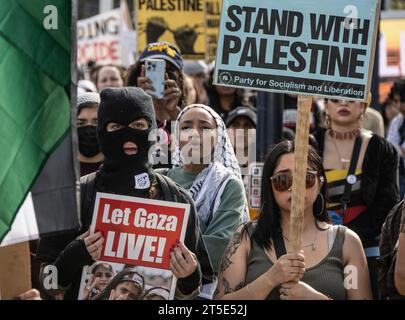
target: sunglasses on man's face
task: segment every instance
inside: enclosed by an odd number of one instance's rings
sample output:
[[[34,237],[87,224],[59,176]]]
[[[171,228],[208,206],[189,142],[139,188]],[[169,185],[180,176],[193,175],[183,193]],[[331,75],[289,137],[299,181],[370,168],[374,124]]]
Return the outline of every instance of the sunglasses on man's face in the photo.
[[[270,178],[275,189],[279,192],[283,192],[289,190],[292,186],[293,181],[292,172],[290,171],[283,171],[277,173]],[[316,181],[317,176],[317,172],[315,171],[307,171],[306,178],[306,188],[308,189],[314,186]]]

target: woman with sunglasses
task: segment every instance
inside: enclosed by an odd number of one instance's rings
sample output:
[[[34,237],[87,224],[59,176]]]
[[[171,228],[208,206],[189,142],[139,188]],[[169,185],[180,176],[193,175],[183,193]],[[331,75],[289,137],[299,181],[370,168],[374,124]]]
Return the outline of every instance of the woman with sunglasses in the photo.
[[[222,260],[215,299],[280,299],[284,300],[303,299],[370,299],[371,294],[366,261],[358,236],[352,231],[342,226],[330,226],[325,206],[326,189],[325,176],[321,160],[313,147],[309,145],[308,158],[308,169],[306,179],[305,207],[301,245],[303,251],[291,254],[289,240],[290,236],[289,231],[294,160],[294,142],[284,141],[274,147],[266,158],[263,170],[261,192],[261,211],[257,222],[249,222],[239,227],[229,245]],[[344,285],[350,281],[354,269],[356,278],[352,278],[352,286]]]
[[[334,224],[342,224],[348,227],[358,234],[362,242],[367,257],[374,298],[378,298],[377,285],[377,271],[376,262],[379,255],[379,237],[383,223],[388,213],[399,200],[398,179],[398,154],[394,147],[384,139],[375,134],[362,128],[362,120],[368,104],[357,101],[327,99],[325,103],[325,123],[326,129],[319,130],[315,135],[318,145],[318,152],[323,159],[323,165],[326,171],[329,195],[328,213]]]

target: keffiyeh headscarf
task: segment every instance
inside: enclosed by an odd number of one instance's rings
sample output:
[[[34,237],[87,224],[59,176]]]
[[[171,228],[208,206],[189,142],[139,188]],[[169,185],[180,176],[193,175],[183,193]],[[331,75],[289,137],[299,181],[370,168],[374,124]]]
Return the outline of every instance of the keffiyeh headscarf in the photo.
[[[188,190],[196,204],[196,208],[201,219],[204,223],[208,224],[214,214],[219,206],[222,193],[228,181],[233,175],[239,179],[242,186],[244,185],[241,176],[240,168],[231,143],[226,130],[226,127],[221,117],[211,108],[202,104],[193,104],[183,109],[178,116],[174,130],[174,138],[172,142],[174,150],[172,154],[172,163],[174,167],[184,167],[184,160],[179,147],[180,135],[180,131],[179,124],[182,117],[187,111],[193,108],[200,108],[205,110],[212,116],[216,123],[217,127],[217,133],[213,161],[211,164],[199,173],[189,190]],[[249,219],[247,208],[247,203],[245,193],[244,194],[244,207],[241,213],[241,221],[245,221]]]

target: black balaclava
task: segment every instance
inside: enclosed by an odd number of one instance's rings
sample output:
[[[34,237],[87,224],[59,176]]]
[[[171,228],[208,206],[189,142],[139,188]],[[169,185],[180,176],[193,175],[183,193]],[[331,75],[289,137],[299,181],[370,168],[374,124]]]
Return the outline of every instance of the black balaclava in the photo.
[[[88,126],[79,127],[78,130],[79,150],[82,155],[89,158],[93,157],[100,153],[100,149],[98,140],[97,135],[97,130],[96,126],[92,125],[86,125]]]
[[[97,131],[101,150],[105,157],[99,173],[99,177],[104,190],[113,193],[137,196],[145,196],[154,179],[154,174],[148,159],[148,154],[150,149],[156,141],[156,134],[150,135],[152,130],[156,131],[156,122],[152,99],[141,89],[134,87],[126,87],[124,88],[106,88],[100,93],[101,100],[98,112],[98,126]],[[141,118],[145,118],[149,124],[149,129],[145,130],[139,130],[128,127],[129,124]],[[139,149],[135,155],[126,155],[122,146],[127,142],[134,142]],[[111,132],[106,131],[107,124],[112,122],[118,123],[125,126],[124,128]],[[152,141],[148,141],[150,136]]]

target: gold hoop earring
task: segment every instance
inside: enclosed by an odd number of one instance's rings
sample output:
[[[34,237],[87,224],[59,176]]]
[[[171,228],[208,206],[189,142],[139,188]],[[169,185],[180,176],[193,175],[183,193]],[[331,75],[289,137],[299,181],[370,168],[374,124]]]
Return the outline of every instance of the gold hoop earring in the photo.
[[[329,129],[330,127],[330,116],[327,114],[325,114],[325,118],[324,123],[326,128]]]

